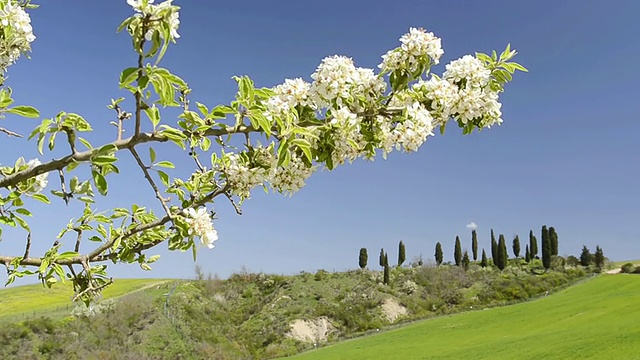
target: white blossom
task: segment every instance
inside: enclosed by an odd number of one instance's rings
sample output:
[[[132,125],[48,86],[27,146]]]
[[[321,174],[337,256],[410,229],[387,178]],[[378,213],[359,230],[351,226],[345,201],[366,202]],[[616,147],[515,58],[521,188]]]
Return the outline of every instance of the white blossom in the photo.
[[[44,173],[35,176],[35,181],[32,187],[27,191],[34,193],[39,193],[47,187],[48,182],[47,178],[49,177],[49,173]],[[32,169],[37,166],[41,164],[37,157],[36,159],[29,160],[26,164],[28,169]],[[17,166],[25,166],[24,158],[19,158],[17,162]]]
[[[265,115],[268,119],[273,120],[273,116],[281,117],[290,112],[294,108],[299,105],[308,105],[308,95],[311,85],[300,78],[294,79],[286,79],[284,83],[277,86],[273,89],[277,94],[268,99],[265,103],[266,110]]]
[[[398,48],[389,51],[381,57],[383,60],[379,67],[383,73],[392,72],[396,70],[403,69],[412,73],[416,71],[420,63],[424,63],[426,57],[430,60],[431,64],[438,64],[440,58],[444,52],[441,46],[441,39],[437,37],[432,33],[420,28],[410,28],[408,33],[403,35],[400,39],[402,45]]]
[[[466,55],[461,58],[453,61],[446,65],[446,70],[443,74],[443,77],[455,84],[459,84],[462,80],[466,80],[466,86],[479,87],[483,87],[487,85],[490,79],[491,72],[484,65],[480,60],[470,55]]]
[[[312,175],[315,170],[314,166],[308,166],[304,162],[302,158],[294,154],[287,165],[278,167],[274,166],[270,179],[271,187],[280,192],[291,195],[300,190],[305,185],[305,181]]]
[[[416,57],[427,55],[431,58],[434,64],[438,64],[440,58],[444,52],[441,46],[441,39],[437,37],[431,32],[427,32],[424,29],[410,28],[409,32],[401,37],[400,40],[402,44],[401,49],[409,55]]]
[[[332,104],[335,99],[338,106],[342,105],[343,100],[348,99],[354,83],[354,78],[357,71],[351,58],[336,55],[324,58],[321,63],[311,77],[314,80],[311,86],[310,96],[312,101],[319,106],[326,106]]]
[[[417,93],[419,97],[430,100],[430,112],[437,126],[443,124],[449,119],[452,114],[453,109],[459,101],[458,87],[450,82],[450,81],[433,76],[427,81],[420,80],[412,86],[412,90]]]
[[[242,159],[239,154],[231,153],[225,154],[226,161],[225,165],[220,169],[224,174],[230,187],[232,193],[245,199],[250,197],[250,190],[264,183],[269,178],[270,168],[266,168],[262,166],[252,166]],[[270,161],[266,163],[272,163]]]
[[[4,71],[9,66],[16,62],[21,54],[28,53],[31,49],[31,43],[36,39],[32,29],[30,17],[21,6],[10,0],[0,1],[0,24],[3,28],[0,32],[0,66]]]
[[[191,236],[198,236],[202,244],[207,246],[210,250],[214,248],[214,242],[219,239],[217,232],[214,228],[212,220],[206,207],[202,207],[197,210],[190,208],[183,211],[183,215],[187,218],[185,220],[189,226],[188,234]]]

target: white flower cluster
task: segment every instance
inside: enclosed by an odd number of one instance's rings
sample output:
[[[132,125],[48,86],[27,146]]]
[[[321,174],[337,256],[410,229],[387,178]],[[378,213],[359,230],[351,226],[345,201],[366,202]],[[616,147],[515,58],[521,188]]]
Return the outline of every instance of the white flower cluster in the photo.
[[[452,111],[458,102],[459,98],[458,87],[447,80],[433,76],[427,81],[420,80],[412,86],[412,90],[422,98],[430,101],[430,111],[435,126],[444,124],[448,121],[453,113]]]
[[[248,163],[244,161],[239,154],[232,153],[228,153],[225,157],[227,161],[224,166],[220,169],[225,175],[227,182],[231,188],[233,194],[243,198],[249,198],[251,189],[262,184],[269,179],[270,170],[260,166],[250,167]]]
[[[364,138],[361,132],[360,123],[357,114],[353,113],[345,106],[335,110],[331,110],[332,117],[329,123],[334,125],[332,136],[334,143],[334,148],[332,154],[332,160],[334,164],[341,165],[348,161],[350,163],[356,160],[359,156],[363,154],[362,149],[365,144]]]
[[[21,6],[12,0],[0,0],[0,24],[3,28],[0,32],[0,68],[3,70],[17,61],[20,55],[26,53],[31,50],[30,44],[36,39],[32,29],[30,17]]]
[[[444,79],[458,86],[458,100],[451,110],[451,114],[457,114],[457,119],[465,124],[469,121],[477,119],[481,119],[480,126],[484,127],[488,127],[502,122],[501,115],[501,105],[498,100],[498,93],[492,90],[488,87],[491,77],[491,71],[485,67],[481,61],[471,55],[467,55],[452,62],[446,66],[446,70],[443,74]]]
[[[324,58],[321,63],[311,77],[314,81],[311,85],[309,97],[312,103],[318,107],[333,107],[338,108],[350,103],[356,108],[363,106],[354,100],[362,98],[365,102],[377,98],[384,93],[386,86],[385,82],[374,74],[373,70],[364,68],[356,68],[351,58],[336,55]]]
[[[389,51],[381,57],[383,60],[379,67],[383,73],[392,72],[399,69],[407,70],[412,73],[418,69],[418,65],[424,61],[425,56],[430,59],[432,64],[438,64],[440,58],[444,52],[441,46],[441,39],[435,36],[434,34],[423,29],[414,28],[410,28],[409,32],[400,38],[402,45],[398,48]]]
[[[446,70],[443,74],[443,77],[448,80],[457,85],[463,80],[465,80],[467,86],[478,87],[485,87],[489,82],[491,73],[489,69],[486,68],[480,60],[470,55],[466,55],[461,58],[453,61],[446,65]]]
[[[33,187],[33,192],[37,193],[42,191],[47,186],[48,182],[47,177],[48,179],[48,173],[42,173],[44,174],[37,175],[35,178],[36,180]],[[30,160],[27,164],[29,168],[32,168],[41,164],[41,163],[38,158],[37,158]]]
[[[394,124],[380,115],[376,120],[377,126],[380,130],[378,135],[379,141],[379,146],[382,150],[384,159],[394,149],[409,152],[417,151],[420,146],[425,142],[428,136],[433,136],[433,130],[435,127],[433,119],[428,109],[423,105],[416,101],[412,101],[405,107],[406,119]],[[396,100],[400,102],[406,100]]]
[[[206,207],[202,207],[197,210],[190,208],[183,211],[183,215],[187,218],[185,220],[190,226],[188,233],[191,236],[198,236],[202,244],[207,246],[210,249],[214,248],[214,242],[219,239],[217,232],[214,228],[212,220]]]
[[[48,173],[43,173],[35,177],[35,181],[32,186],[27,191],[33,193],[38,193],[42,191],[47,186],[48,182]],[[36,158],[31,160],[26,163],[27,169],[31,169],[41,164],[38,158]],[[22,166],[26,164],[23,158],[19,158],[17,162],[17,166]]]
[[[287,166],[274,167],[271,174],[269,182],[270,182],[272,188],[284,194],[292,195],[303,187],[305,186],[305,180],[309,178],[316,168],[307,166],[302,159],[302,158],[296,155],[292,155],[291,159],[287,165]]]
[[[173,40],[179,38],[180,36],[177,31],[180,23],[179,18],[179,7],[172,4],[173,0],[167,0],[157,5],[153,5],[154,0],[127,0],[127,3],[137,12],[141,14],[137,16],[150,16],[152,23],[151,28],[146,32],[145,37],[147,41],[151,40],[155,32],[159,32],[160,36],[164,38],[163,32],[152,25],[160,21],[165,21],[169,24],[170,34],[170,39]]]
[[[276,94],[265,102],[265,116],[273,121],[277,118],[287,121],[298,121],[295,116],[301,112],[291,111],[297,107],[306,107],[316,112],[319,119],[324,118],[324,126],[309,129],[315,136],[305,137],[313,148],[323,151],[331,149],[331,161],[335,166],[350,162],[360,157],[374,158],[376,149],[381,149],[384,157],[394,149],[409,152],[417,151],[438,125],[442,126],[452,117],[462,126],[470,122],[480,127],[488,127],[502,121],[497,91],[491,90],[491,72],[478,58],[468,55],[448,64],[442,78],[433,75],[427,80],[420,79],[406,89],[394,91],[390,100],[383,103],[392,111],[375,115],[385,98],[386,84],[382,75],[400,70],[400,77],[415,79],[417,69],[428,72],[431,65],[438,64],[443,52],[440,39],[424,29],[412,28],[400,38],[401,46],[384,54],[380,75],[376,75],[372,69],[357,68],[351,58],[337,55],[324,58],[311,77],[313,81],[309,83],[300,78],[288,79],[273,89]],[[268,181],[280,182],[273,179],[273,165],[270,172],[259,167],[251,168],[232,159],[233,166],[223,170],[237,193],[247,197],[251,188]],[[292,168],[285,171],[294,171],[301,162],[292,161]],[[295,176],[302,184],[306,176]],[[275,189],[282,190],[281,185],[275,185]]]
[[[308,96],[311,85],[300,78],[294,79],[286,79],[284,83],[277,86],[273,89],[276,93],[276,95],[271,97],[265,104],[267,110],[264,116],[273,121],[273,116],[284,116],[294,108],[299,105],[308,105]]]

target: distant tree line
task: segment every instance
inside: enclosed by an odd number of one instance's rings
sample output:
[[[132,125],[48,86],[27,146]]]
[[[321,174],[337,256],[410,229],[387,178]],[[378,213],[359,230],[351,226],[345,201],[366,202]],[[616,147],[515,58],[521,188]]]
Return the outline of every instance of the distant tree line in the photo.
[[[463,249],[460,237],[456,235],[453,250],[453,264],[468,270],[472,262],[482,267],[493,266],[502,271],[510,265],[516,265],[529,264],[537,260],[536,266],[542,266],[546,272],[553,267],[560,267],[565,265],[576,266],[594,266],[599,269],[604,268],[606,259],[601,247],[597,246],[594,254],[584,245],[579,259],[571,255],[565,259],[559,256],[559,240],[557,230],[552,226],[543,225],[540,232],[541,245],[539,258],[538,240],[531,229],[529,233],[529,241],[525,246],[524,257],[521,257],[522,244],[517,233],[511,242],[511,247],[513,258],[509,258],[506,239],[504,234],[499,234],[497,240],[493,229],[490,230],[491,259],[487,257],[486,251],[483,247],[479,262],[478,259],[479,250],[478,235],[476,229],[471,230],[471,257],[467,250]],[[383,270],[383,280],[385,284],[389,284],[389,266],[388,255],[382,247],[379,257],[379,265]],[[397,267],[401,267],[406,260],[406,248],[404,242],[400,241],[398,245]],[[443,265],[444,254],[441,242],[436,242],[434,257],[437,266]],[[359,254],[359,265],[360,269],[366,269],[368,261],[367,248],[361,248]],[[422,258],[417,265],[422,266]]]

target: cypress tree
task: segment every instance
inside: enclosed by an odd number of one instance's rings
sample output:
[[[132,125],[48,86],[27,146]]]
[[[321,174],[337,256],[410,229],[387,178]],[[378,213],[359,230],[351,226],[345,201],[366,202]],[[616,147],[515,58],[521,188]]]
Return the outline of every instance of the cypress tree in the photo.
[[[458,236],[456,236],[455,246],[454,253],[455,266],[460,266],[461,264],[462,256],[462,252],[461,247],[460,240]]]
[[[478,248],[477,233],[475,229],[473,229],[472,232],[472,249],[473,261],[477,261],[478,257]]]
[[[601,269],[604,267],[605,263],[605,259],[602,248],[601,248],[598,246],[596,246],[595,257],[595,263],[598,268]]]
[[[442,247],[440,242],[439,241],[436,245],[435,250],[435,257],[436,263],[437,265],[441,265],[443,261],[443,252]]]
[[[557,256],[558,254],[558,236],[556,232],[554,227],[549,227],[549,236],[551,247],[551,254]]]
[[[462,264],[464,268],[465,272],[466,271],[469,269],[470,261],[469,255],[467,251],[464,251],[462,259]]]
[[[379,265],[382,267],[384,267],[384,263],[385,253],[383,247],[380,252],[379,259]]]
[[[491,251],[493,264],[496,265],[498,254],[497,247],[498,249],[498,244],[496,241],[494,234],[493,229],[491,229]]]
[[[513,251],[513,252],[516,258],[519,258],[520,252],[520,243],[518,235],[516,235],[513,241],[513,247],[512,245]]]
[[[590,265],[590,263],[591,255],[589,249],[585,246],[587,245],[583,245],[583,248],[580,257],[580,264],[585,267]]]
[[[402,265],[406,259],[406,250],[403,241],[401,241],[399,242],[398,261],[398,267],[402,266]]]
[[[547,270],[551,267],[551,259],[552,253],[551,244],[549,236],[549,232],[545,224],[544,226],[543,224],[541,232],[542,254],[543,267]]]
[[[529,237],[530,241],[529,247],[530,253],[530,257],[532,260],[535,259],[538,253],[537,239],[536,238],[531,229],[530,231]]]
[[[384,256],[384,263],[383,267],[384,266],[388,267],[389,265],[388,259],[388,255],[385,251]]]
[[[389,268],[388,264],[385,264],[384,269],[383,280],[385,285],[389,285]]]
[[[488,262],[485,250],[483,249],[482,253],[481,264],[480,262],[481,267],[485,268],[488,264]]]
[[[365,248],[361,248],[359,254],[359,265],[361,269],[365,269],[367,265],[368,259],[367,249]]]
[[[529,245],[527,244],[525,248],[525,260],[528,264],[531,260],[530,252],[529,248]]]
[[[499,236],[499,240],[497,254],[497,260],[496,265],[500,270],[504,270],[506,266],[507,262],[507,253],[506,242],[504,237],[501,233]]]

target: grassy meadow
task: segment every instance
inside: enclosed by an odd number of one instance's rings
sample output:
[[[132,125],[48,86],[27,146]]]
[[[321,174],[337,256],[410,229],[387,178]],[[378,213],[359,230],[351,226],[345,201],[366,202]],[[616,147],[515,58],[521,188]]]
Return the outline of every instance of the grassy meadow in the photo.
[[[71,299],[73,296],[73,288],[71,282],[56,284],[50,289],[44,287],[40,284],[27,285],[3,289],[0,289],[0,321],[18,319],[24,315],[31,315],[45,312],[47,316],[51,316],[59,309],[64,310],[64,314],[68,315],[70,306],[73,306]],[[113,298],[121,296],[143,288],[151,287],[167,281],[162,279],[116,279],[114,284],[106,288],[102,294],[104,299]]]
[[[345,342],[305,353],[292,358],[302,360],[373,359],[399,360],[412,359],[616,359],[634,359],[640,356],[640,275],[605,275],[532,302],[435,318],[379,334]]]

